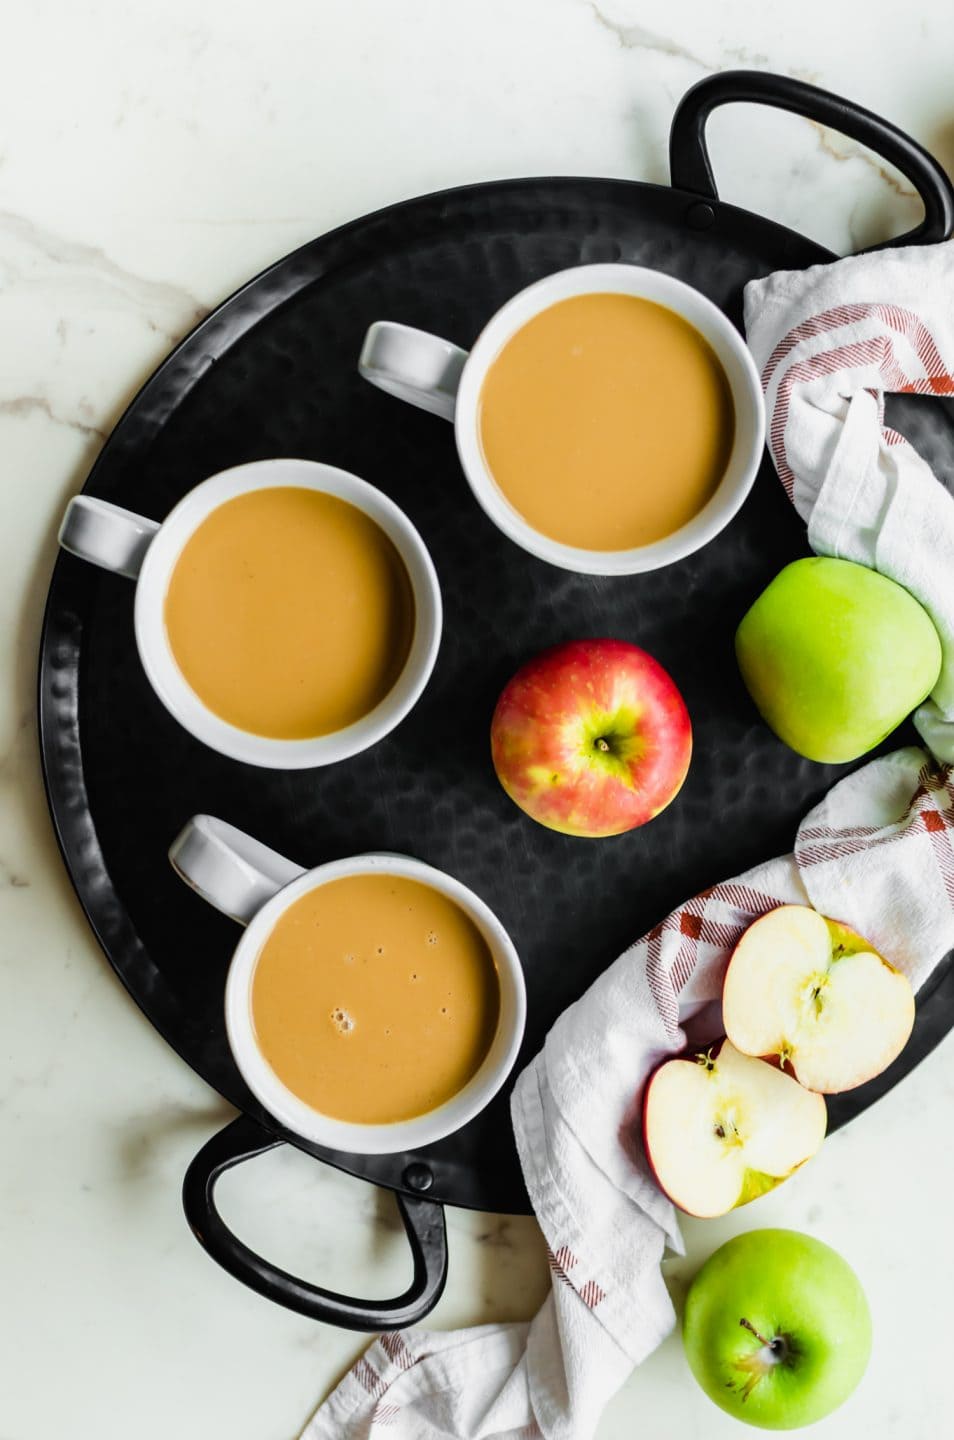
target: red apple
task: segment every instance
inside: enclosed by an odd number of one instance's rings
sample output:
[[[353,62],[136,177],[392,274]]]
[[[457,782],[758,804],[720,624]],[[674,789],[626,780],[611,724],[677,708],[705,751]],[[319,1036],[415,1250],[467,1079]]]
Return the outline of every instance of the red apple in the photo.
[[[521,668],[508,683],[498,700],[491,726],[492,758],[500,783],[514,802],[536,821],[553,830],[574,836],[599,837],[619,834],[648,822],[669,804],[682,786],[690,762],[692,739],[690,719],[680,692],[667,672],[652,656],[633,644],[614,639],[571,641],[543,652]]]
[[[723,1024],[733,1044],[745,1054],[772,1057],[788,1067],[805,1087],[823,1093],[837,1093],[856,1087],[881,1073],[900,1054],[912,1031],[916,1006],[909,981],[857,933],[803,905],[784,905],[755,920],[738,942],[726,973],[723,992]]]
[[[679,1208],[696,1217],[714,1218],[775,1188],[821,1147],[828,1119],[825,1100],[767,1061],[742,1055],[727,1038],[706,1050],[664,1062],[649,1079],[643,1101],[643,1135],[645,1152],[660,1187]]]

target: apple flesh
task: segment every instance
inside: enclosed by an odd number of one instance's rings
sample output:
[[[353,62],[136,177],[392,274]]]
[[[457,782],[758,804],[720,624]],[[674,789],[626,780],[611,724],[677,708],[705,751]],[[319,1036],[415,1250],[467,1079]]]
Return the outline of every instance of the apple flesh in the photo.
[[[865,1370],[871,1350],[871,1319],[864,1292],[854,1271],[834,1250],[814,1238],[788,1230],[766,1229],[741,1234],[716,1250],[695,1277],[687,1295],[683,1326],[684,1349],[693,1375],[710,1399],[733,1417],[765,1429],[789,1429],[811,1424],[832,1412],[854,1391]]]
[[[726,1038],[706,1051],[664,1062],[651,1077],[644,1096],[643,1133],[646,1154],[660,1187],[681,1210],[701,1218],[714,1218],[776,1187],[819,1149],[826,1133],[827,1111],[824,1100],[769,1063],[741,1054]]]
[[[499,697],[491,725],[492,759],[499,781],[510,798],[536,822],[564,834],[594,838],[619,834],[648,822],[672,801],[686,777],[692,749],[691,721],[680,693],[665,669],[651,655],[634,645],[614,638],[569,642],[543,652],[516,672]]]
[[[880,743],[934,688],[941,668],[941,644],[928,614],[906,590],[886,577],[862,565],[834,558],[812,557],[787,565],[752,605],[736,631],[736,653],[743,680],[763,718],[780,739],[798,753],[814,761],[834,763],[854,760]]]
[[[732,954],[723,987],[723,1024],[733,1044],[746,1055],[770,1057],[789,1067],[802,1085],[822,1093],[837,1093],[854,1088],[881,1073],[899,1055],[912,1031],[916,1006],[910,983],[857,933],[805,906],[785,905],[767,913],[748,928]]]

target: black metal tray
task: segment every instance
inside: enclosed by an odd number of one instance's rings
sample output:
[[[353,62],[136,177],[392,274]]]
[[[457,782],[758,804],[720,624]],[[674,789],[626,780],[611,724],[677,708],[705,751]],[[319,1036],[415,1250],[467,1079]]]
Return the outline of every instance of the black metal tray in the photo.
[[[866,142],[905,171],[925,201],[926,221],[908,241],[945,239],[954,215],[949,181],[926,153],[879,119],[815,88],[764,74],[733,72],[702,82],[681,103],[671,133],[672,187],[587,178],[532,179],[468,187],[395,205],[316,240],[261,274],[198,327],[152,377],[114,430],[84,488],[159,520],[199,480],[230,465],[278,454],[317,458],[356,472],[392,495],[418,526],[439,571],[445,602],[445,635],[433,679],[413,714],[375,750],[322,771],[278,772],[244,767],[206,749],[175,724],[152,693],[136,659],[129,584],[61,554],[52,577],[40,656],[40,734],[49,803],[70,877],[108,958],[141,1008],[187,1063],[245,1114],[199,1156],[186,1188],[187,1212],[201,1240],[237,1275],[286,1304],[351,1326],[381,1328],[419,1318],[439,1295],[446,1260],[440,1203],[522,1212],[528,1206],[513,1146],[506,1093],[463,1131],[419,1154],[365,1157],[328,1152],[277,1131],[242,1083],[226,1045],[221,992],[236,930],[177,881],[166,860],[168,844],[192,812],[217,813],[307,866],[366,849],[402,850],[452,872],[487,899],[511,932],[526,968],[530,1015],[519,1071],[556,1017],[620,951],[686,895],[791,846],[798,820],[845,769],[801,761],[760,724],[738,678],[731,642],[740,615],[780,566],[807,551],[805,533],[767,461],[739,518],[704,551],[655,574],[612,580],[572,575],[535,560],[500,535],[473,500],[456,460],[451,428],[384,396],[359,379],[355,364],[367,324],[382,317],[419,325],[468,347],[494,309],[529,281],[569,265],[612,260],[658,267],[697,287],[740,322],[742,285],[754,276],[831,259],[822,247],[771,222],[717,201],[703,130],[710,108],[729,100],[761,101],[810,115]],[[603,842],[567,838],[537,827],[504,796],[489,762],[488,727],[497,692],[522,660],[557,640],[608,634],[635,640],[657,656],[679,683],[695,723],[695,759],[680,799],[646,828]],[[404,1298],[374,1306],[335,1297],[284,1276],[234,1242],[214,1210],[211,1191],[220,1169],[283,1139],[402,1194],[415,1257],[415,1283]],[[831,1106],[834,1129],[912,1069],[954,1022],[954,968],[944,965],[921,994],[915,1035],[890,1073]],[[949,403],[893,401],[890,418],[945,473],[954,473],[954,417]]]

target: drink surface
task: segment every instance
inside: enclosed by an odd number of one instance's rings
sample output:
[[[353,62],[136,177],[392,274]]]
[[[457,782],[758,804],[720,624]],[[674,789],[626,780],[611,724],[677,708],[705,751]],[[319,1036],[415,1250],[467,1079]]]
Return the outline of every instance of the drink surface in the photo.
[[[650,301],[624,294],[596,293],[564,299],[533,317],[507,341],[485,374],[479,401],[479,436],[485,461],[501,493],[535,530],[564,544],[599,551],[624,550],[651,543],[679,530],[705,506],[722,478],[734,438],[734,410],[727,378],[711,346],[695,328],[674,311]]]
[[[201,523],[185,545],[173,571],[165,601],[164,617],[170,648],[185,679],[208,709],[239,728],[269,738],[304,739],[340,731],[373,710],[392,688],[407,659],[414,628],[413,596],[407,571],[393,543],[374,520],[352,504],[322,492],[291,486],[256,490],[223,503]]]
[[[453,1097],[477,1072],[493,1041],[499,1013],[499,985],[492,953],[475,923],[454,901],[421,882],[386,874],[364,874],[328,882],[297,900],[279,919],[260,951],[251,986],[252,1019],[260,1050],[280,1080],[301,1099],[325,1115],[355,1123],[386,1124],[419,1116]]]

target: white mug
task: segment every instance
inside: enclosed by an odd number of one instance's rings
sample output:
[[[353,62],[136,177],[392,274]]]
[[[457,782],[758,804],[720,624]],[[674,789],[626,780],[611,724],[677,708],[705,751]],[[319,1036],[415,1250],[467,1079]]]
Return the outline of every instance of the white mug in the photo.
[[[356,476],[328,465],[302,459],[271,459],[238,466],[214,475],[191,490],[160,524],[92,496],[79,495],[69,502],[59,533],[60,546],[79,557],[137,581],[134,608],[135,635],[142,665],[159,699],[188,732],[223,755],[261,767],[289,769],[314,767],[336,762],[373,746],[401,722],[422,694],[436,661],[442,629],[442,600],[435,567],[421,537],[406,515],[386,495]],[[249,491],[288,486],[315,490],[346,500],[374,520],[394,544],[405,566],[412,588],[415,617],[413,638],[404,668],[391,690],[368,714],[341,730],[307,739],[283,739],[260,736],[233,725],[208,708],[184,679],[170,647],[164,621],[164,599],[175,566],[184,547],[199,525],[221,504]]]
[[[628,575],[657,569],[693,553],[714,538],[732,519],[748,495],[761,461],[765,435],[764,405],[759,375],[742,337],[722,311],[696,289],[661,272],[628,264],[607,263],[577,267],[550,275],[514,295],[487,323],[469,354],[449,342],[411,327],[387,321],[374,322],[366,334],[358,364],[360,374],[378,388],[453,422],[459,458],[474,495],[492,521],[517,544],[535,556],[567,570],[596,575]],[[478,407],[484,377],[506,342],[536,314],[569,297],[594,293],[624,294],[653,301],[681,315],[705,338],[721,363],[731,391],[735,412],[735,439],[720,484],[704,508],[676,532],[652,543],[626,550],[603,552],[565,545],[535,530],[510,504],[496,484],[484,458],[479,440]]]
[[[230,963],[225,990],[225,1017],[230,1048],[246,1084],[267,1111],[286,1128],[316,1144],[356,1154],[385,1154],[417,1149],[460,1129],[486,1106],[510,1074],[522,1041],[526,1016],[525,982],[517,952],[501,922],[478,896],[450,875],[409,857],[379,853],[349,857],[306,870],[220,819],[201,815],[190,820],[171,847],[168,857],[179,875],[209,903],[247,927]],[[355,1124],[324,1115],[304,1102],[283,1084],[262,1054],[255,1035],[250,998],[257,957],[279,918],[302,896],[334,880],[357,875],[387,873],[426,884],[456,903],[474,922],[489,947],[495,963],[500,993],[499,1018],[494,1038],[480,1069],[462,1089],[437,1108],[410,1119],[386,1124]]]

